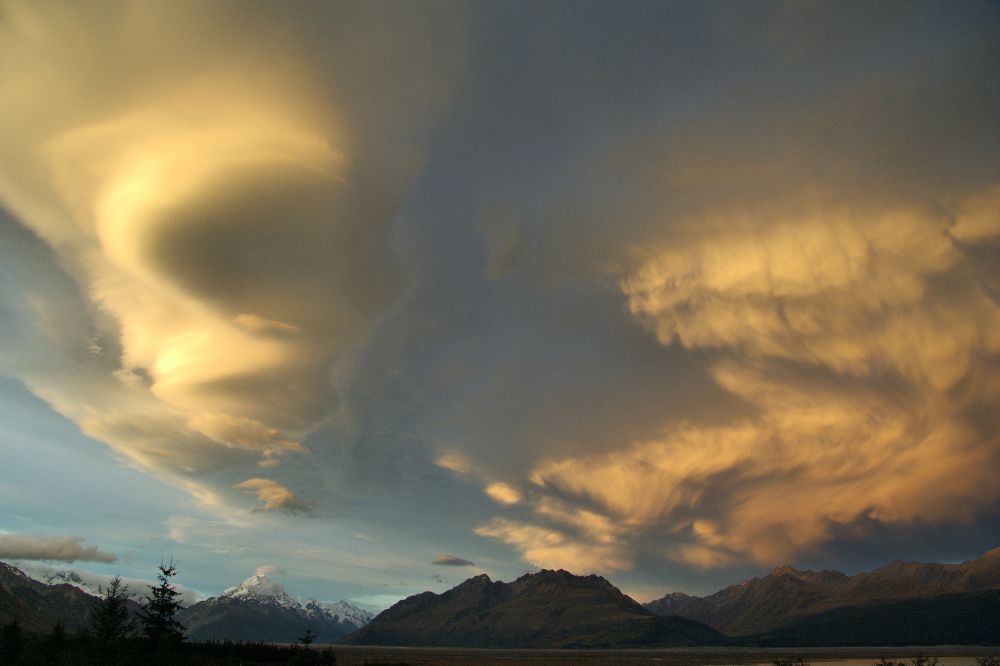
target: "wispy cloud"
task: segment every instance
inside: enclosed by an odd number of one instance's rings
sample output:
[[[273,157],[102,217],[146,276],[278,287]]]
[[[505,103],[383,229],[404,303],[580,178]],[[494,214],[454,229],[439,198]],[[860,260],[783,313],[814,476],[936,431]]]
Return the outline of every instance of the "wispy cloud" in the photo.
[[[535,524],[501,518],[495,518],[488,523],[475,528],[475,534],[498,539],[516,548],[526,562],[541,568],[564,569],[579,573],[604,572],[628,569],[632,566],[619,545],[603,545],[572,538],[560,531]]]

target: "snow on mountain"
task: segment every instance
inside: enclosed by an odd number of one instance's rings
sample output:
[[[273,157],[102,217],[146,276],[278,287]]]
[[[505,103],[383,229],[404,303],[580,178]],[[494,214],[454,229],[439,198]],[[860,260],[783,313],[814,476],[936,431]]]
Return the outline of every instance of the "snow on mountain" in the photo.
[[[279,582],[269,578],[263,567],[237,586],[226,589],[222,595],[210,598],[183,610],[178,617],[185,624],[188,637],[195,640],[251,640],[269,642],[295,642],[308,627],[318,642],[331,642],[364,626],[373,618],[373,614],[344,601],[329,604],[313,600],[303,602],[289,594]]]
[[[265,575],[256,573],[244,580],[239,586],[227,588],[223,593],[223,598],[248,600],[277,605],[285,608],[296,609],[302,609],[302,604],[285,591],[281,583],[270,579]]]
[[[328,620],[339,623],[352,625],[359,628],[365,625],[374,617],[374,613],[360,608],[342,600],[332,604],[311,599],[303,603],[288,593],[281,583],[270,578],[264,573],[258,572],[247,578],[238,586],[227,588],[219,599],[248,601],[282,608],[298,612],[309,618]]]
[[[94,596],[101,597],[114,576],[83,570],[53,567],[39,562],[26,561],[17,563],[31,579],[50,585],[68,584]],[[149,586],[156,585],[156,581],[123,577],[121,581],[127,585],[127,596],[140,605],[144,602],[150,591]],[[179,600],[184,607],[200,601],[202,595],[177,583],[176,588],[180,594]]]
[[[307,612],[320,615],[334,621],[353,625],[359,628],[364,626],[374,618],[374,613],[360,608],[342,600],[332,604],[309,600],[305,606]]]

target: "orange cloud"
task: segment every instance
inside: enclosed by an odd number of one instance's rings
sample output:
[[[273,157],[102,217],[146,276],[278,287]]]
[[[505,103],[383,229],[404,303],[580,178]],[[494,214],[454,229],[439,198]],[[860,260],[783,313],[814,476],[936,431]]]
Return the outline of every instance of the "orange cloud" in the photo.
[[[711,373],[721,387],[755,410],[753,416],[714,426],[691,421],[667,429],[661,438],[635,443],[606,454],[548,460],[536,465],[531,478],[537,485],[598,504],[624,524],[641,530],[665,525],[673,536],[669,556],[700,567],[724,566],[747,556],[759,563],[780,563],[830,537],[833,526],[864,518],[887,522],[965,520],[1000,496],[990,475],[1000,462],[999,440],[976,429],[967,411],[997,405],[998,392],[989,381],[1000,349],[1000,309],[968,270],[964,250],[952,236],[967,244],[996,236],[997,216],[987,211],[997,189],[971,198],[956,218],[921,208],[867,212],[797,209],[781,215],[736,211],[719,218],[703,218],[668,243],[621,283],[632,314],[664,343],[719,352]]]
[[[286,487],[272,480],[260,478],[253,478],[234,485],[233,488],[254,493],[260,501],[264,503],[263,511],[267,512],[280,509],[289,512],[306,512],[310,511],[310,506]]]
[[[515,488],[503,482],[494,482],[489,484],[485,487],[484,492],[494,500],[500,504],[509,505],[517,504],[522,498],[521,492]]]
[[[445,469],[461,474],[467,474],[471,472],[472,468],[471,464],[466,456],[460,452],[456,451],[450,451],[437,456],[434,460],[434,464]]]
[[[565,569],[576,572],[592,572],[622,570],[630,568],[631,564],[623,555],[618,547],[597,545],[573,539],[559,531],[532,524],[499,518],[495,518],[487,524],[475,528],[475,534],[500,540],[516,548],[526,562],[540,568]]]

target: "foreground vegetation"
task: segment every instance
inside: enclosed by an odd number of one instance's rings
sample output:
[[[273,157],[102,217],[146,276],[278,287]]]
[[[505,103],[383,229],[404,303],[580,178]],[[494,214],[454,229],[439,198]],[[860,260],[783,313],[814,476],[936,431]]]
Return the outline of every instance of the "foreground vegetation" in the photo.
[[[182,642],[166,647],[152,643],[144,638],[125,638],[110,644],[104,643],[89,632],[80,632],[71,636],[54,631],[50,634],[42,636],[23,633],[13,622],[4,627],[0,641],[0,664],[15,666],[32,666],[37,665],[72,666],[86,664],[123,666],[157,664],[287,664],[332,665],[338,663],[336,655],[330,648],[316,650],[296,645],[287,646],[226,641],[222,642]]]

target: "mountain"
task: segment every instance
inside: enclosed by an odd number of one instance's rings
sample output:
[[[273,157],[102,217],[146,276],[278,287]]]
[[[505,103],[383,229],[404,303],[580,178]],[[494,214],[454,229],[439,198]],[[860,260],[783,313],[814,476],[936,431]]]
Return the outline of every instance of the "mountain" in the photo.
[[[24,630],[35,632],[48,632],[58,620],[69,630],[88,623],[94,607],[99,601],[98,597],[84,592],[72,585],[65,583],[50,585],[33,579],[20,570],[0,561],[0,624],[5,624],[16,618]]]
[[[384,645],[539,648],[577,647],[640,647],[720,644],[726,638],[703,624],[683,618],[658,617],[624,594],[603,578],[596,576],[577,576],[564,571],[543,570],[535,574],[527,574],[510,583],[494,582],[484,574],[467,580],[443,594],[426,592],[404,599],[380,614],[366,626],[339,642],[360,645]]]
[[[798,618],[787,625],[765,634],[749,637],[741,642],[763,646],[806,647],[976,645],[997,646],[1000,641],[1000,589],[868,603],[858,606],[846,606]]]
[[[703,622],[729,635],[762,634],[792,624],[801,618],[842,608],[886,603],[891,601],[971,593],[1000,588],[1000,547],[976,559],[959,564],[913,563],[896,562],[876,570],[851,576],[835,571],[800,571],[790,566],[779,567],[765,577],[748,580],[705,597],[696,597],[674,592],[645,605],[657,615],[678,615]]]
[[[362,627],[372,619],[373,614],[343,601],[331,604],[311,600],[303,603],[288,594],[279,583],[262,574],[256,574],[244,580],[239,586],[226,589],[221,596],[212,597],[181,610],[177,616],[186,628],[186,637],[195,640],[223,639],[283,643],[294,642],[310,629],[317,642],[330,642]]]

